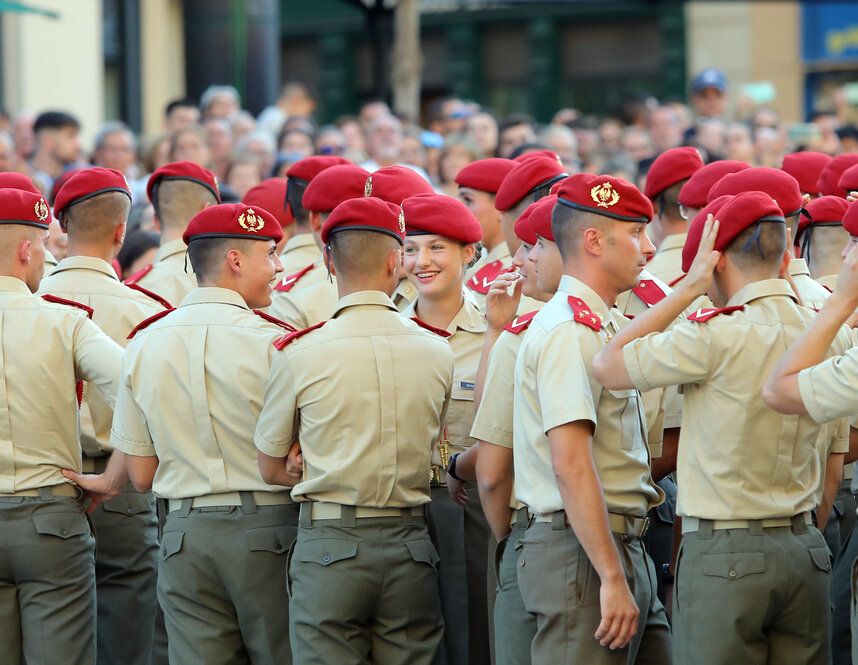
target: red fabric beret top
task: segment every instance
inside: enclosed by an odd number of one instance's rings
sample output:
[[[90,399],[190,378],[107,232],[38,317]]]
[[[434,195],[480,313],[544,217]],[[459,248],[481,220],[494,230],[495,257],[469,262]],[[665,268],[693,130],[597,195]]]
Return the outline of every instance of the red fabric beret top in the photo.
[[[858,191],[858,164],[848,167],[844,172],[843,172],[838,181],[837,186],[844,194],[843,198],[853,191]]]
[[[620,178],[605,175],[588,178],[578,178],[572,177],[562,182],[557,194],[559,204],[622,221],[648,223],[652,220],[653,210],[651,201],[632,184]]]
[[[147,194],[149,201],[154,203],[153,198],[154,189],[161,181],[170,180],[184,180],[197,183],[210,191],[219,203],[221,199],[216,176],[209,170],[191,161],[180,161],[167,164],[157,169],[150,175],[147,185]]]
[[[737,160],[720,160],[706,165],[694,173],[680,190],[678,201],[685,207],[695,209],[701,209],[706,206],[709,193],[714,184],[728,174],[735,173],[750,168],[750,165],[745,162]]]
[[[374,172],[365,180],[363,196],[378,198],[398,206],[407,198],[421,194],[435,194],[434,190],[431,184],[414,170],[403,166],[394,165],[382,168]]]
[[[537,239],[536,234],[531,223],[531,216],[534,209],[538,202],[529,205],[516,220],[514,226],[514,234],[524,243],[531,246],[536,245]]]
[[[562,162],[559,156],[555,151],[548,149],[541,149],[519,155],[513,161],[520,163],[528,160],[528,159],[545,157],[555,161],[562,166]]]
[[[248,206],[253,206],[261,208],[274,216],[282,227],[287,226],[295,221],[290,209],[286,204],[286,180],[282,178],[269,178],[252,188],[246,193],[241,202]]]
[[[766,167],[754,167],[731,174],[726,175],[713,186],[709,193],[709,199],[713,199],[723,195],[737,195],[748,192],[764,192],[774,199],[783,214],[788,216],[796,213],[802,208],[803,196],[795,178],[782,170]]]
[[[509,211],[519,203],[526,196],[537,189],[551,184],[569,175],[557,159],[539,155],[521,161],[506,175],[497,192],[495,202],[495,208],[500,211]]]
[[[460,186],[494,194],[497,193],[505,177],[517,164],[514,160],[499,158],[486,158],[469,163],[459,171],[455,178],[455,182]]]
[[[858,154],[843,154],[834,158],[824,167],[819,176],[816,186],[817,193],[824,195],[831,195],[840,196],[844,198],[848,195],[848,191],[839,187],[839,182],[841,177],[847,169],[854,165],[858,164]]]
[[[0,188],[6,188],[17,189],[30,192],[42,196],[41,192],[29,177],[21,173],[13,172],[0,172]]]
[[[805,206],[805,212],[801,215],[797,229],[796,242],[806,228],[812,225],[827,224],[829,225],[834,224],[838,225],[842,224],[843,218],[850,204],[843,198],[832,196],[824,196],[812,200]]]
[[[823,153],[811,151],[805,151],[785,155],[781,169],[794,177],[798,182],[802,193],[814,195],[818,194],[817,183],[823,169],[832,161],[832,157]]]
[[[551,223],[553,210],[557,202],[557,195],[549,195],[532,204],[528,209],[532,209],[530,217],[530,226],[536,235],[553,242],[554,238]]]
[[[719,219],[719,212],[723,206],[733,198],[731,195],[724,195],[713,200],[702,208],[689,225],[689,228],[683,248],[682,255],[682,263],[681,268],[684,273],[688,272],[697,253],[702,236],[704,226],[709,214],[712,214],[715,219]]]
[[[858,237],[858,202],[848,203],[848,207],[842,221],[844,227],[850,235]]]
[[[286,172],[287,177],[305,181],[309,183],[319,174],[325,170],[334,166],[340,165],[351,164],[349,160],[342,157],[329,155],[317,155],[304,158],[292,164]]]
[[[667,150],[656,158],[648,171],[644,193],[649,198],[653,200],[664,191],[682,181],[690,178],[694,173],[703,168],[704,164],[698,151],[691,147],[680,147]]]
[[[331,167],[321,172],[309,183],[302,197],[302,206],[308,211],[320,213],[330,212],[346,199],[362,197],[364,193],[366,181],[370,174],[365,169],[353,164],[346,164]]]
[[[120,192],[131,198],[130,190],[125,176],[118,170],[96,167],[78,170],[64,183],[57,193],[54,203],[54,213],[59,219],[69,207],[104,193],[113,192]]]
[[[222,204],[207,207],[192,217],[183,235],[183,240],[187,244],[197,239],[208,238],[225,238],[271,240],[278,243],[284,235],[281,226],[273,215],[259,206],[249,206],[242,203]]]
[[[406,235],[437,235],[466,244],[478,242],[482,239],[482,228],[479,222],[463,203],[447,195],[435,194],[424,194],[404,199],[402,206],[406,221]]]
[[[340,231],[355,230],[366,230],[384,233],[393,237],[403,243],[406,232],[405,216],[401,207],[376,197],[363,197],[349,199],[338,205],[324,222],[321,232],[321,241],[326,244],[332,235]]]
[[[0,192],[0,224],[18,224],[32,226],[42,229],[48,229],[51,219],[51,213],[47,203],[42,195],[22,190],[10,188],[2,188]]]

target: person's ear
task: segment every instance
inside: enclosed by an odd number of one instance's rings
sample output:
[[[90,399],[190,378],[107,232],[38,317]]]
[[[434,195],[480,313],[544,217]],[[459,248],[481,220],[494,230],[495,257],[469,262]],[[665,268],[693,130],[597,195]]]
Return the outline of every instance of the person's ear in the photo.
[[[603,240],[604,240],[601,230],[591,227],[584,230],[582,237],[582,247],[586,253],[596,256],[601,256],[603,252]]]
[[[231,273],[236,274],[240,273],[243,259],[240,251],[235,249],[230,249],[226,256],[227,265]]]

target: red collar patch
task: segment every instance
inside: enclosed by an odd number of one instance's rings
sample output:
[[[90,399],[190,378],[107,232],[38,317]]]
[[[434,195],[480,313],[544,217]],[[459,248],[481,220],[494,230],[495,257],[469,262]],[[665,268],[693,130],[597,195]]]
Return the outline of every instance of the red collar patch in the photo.
[[[127,339],[131,339],[139,332],[143,330],[153,323],[159,320],[176,309],[170,308],[156,314],[140,322],[128,335]]]
[[[257,309],[253,309],[253,313],[267,321],[279,326],[283,328],[289,332],[297,332],[296,328],[290,324],[275,317],[267,313]]]
[[[574,317],[576,322],[587,326],[597,332],[601,329],[601,320],[584,301],[579,298],[569,295],[568,302],[574,314]]]
[[[506,270],[501,260],[497,260],[482,267],[466,282],[466,286],[472,290],[482,294],[487,294],[493,281]]]
[[[523,333],[529,326],[534,317],[539,312],[536,310],[517,317],[503,328],[505,330],[517,335]]]
[[[423,321],[416,316],[411,318],[411,320],[421,327],[442,337],[447,338],[452,335],[448,331],[431,325]]]
[[[153,264],[149,264],[140,270],[136,272],[127,278],[123,283],[129,286],[137,283],[144,277],[152,270],[154,266]]]
[[[632,289],[632,292],[642,300],[647,306],[651,307],[655,305],[668,295],[655,280],[645,279],[641,279],[637,286]]]
[[[283,278],[274,288],[275,291],[284,292],[289,292],[301,278],[315,267],[315,263],[314,263],[307,266],[301,270],[289,276]]]
[[[52,303],[65,305],[81,309],[87,313],[88,318],[92,319],[94,312],[93,308],[73,300],[63,298],[49,294],[45,294],[41,296],[44,300]]]
[[[136,283],[125,282],[125,285],[147,296],[160,304],[167,309],[174,309],[171,303],[161,296],[143,287]]]
[[[323,326],[328,321],[323,321],[308,328],[288,333],[274,341],[273,345],[277,350],[281,350],[296,340],[308,333]]]
[[[687,317],[688,320],[698,323],[704,323],[721,314],[726,314],[744,310],[744,305],[739,305],[720,308],[701,308],[696,311]]]

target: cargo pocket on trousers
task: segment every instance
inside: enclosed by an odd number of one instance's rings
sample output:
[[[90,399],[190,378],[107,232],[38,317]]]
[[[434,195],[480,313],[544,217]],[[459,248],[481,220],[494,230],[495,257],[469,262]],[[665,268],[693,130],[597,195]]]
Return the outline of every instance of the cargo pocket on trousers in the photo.
[[[54,536],[63,539],[67,539],[75,536],[86,535],[90,534],[90,526],[85,516],[79,512],[58,512],[56,513],[46,513],[33,516],[33,520],[36,531],[40,534]]]
[[[139,514],[152,511],[154,507],[154,501],[147,495],[138,493],[126,492],[115,499],[102,503],[103,510],[110,513],[123,514],[130,517]]]
[[[437,570],[440,558],[431,540],[427,539],[408,541],[405,544],[410,554],[413,561],[428,564]]]
[[[829,574],[831,570],[831,555],[827,547],[823,548],[819,547],[820,548],[810,548],[809,551],[810,556],[815,566],[820,570]]]
[[[702,556],[702,571],[705,576],[718,577],[731,581],[739,580],[750,575],[764,573],[766,569],[765,554],[756,552],[754,553],[729,553],[707,554]]]
[[[160,552],[161,560],[166,560],[181,551],[184,534],[183,532],[166,532],[162,534]]]
[[[293,555],[294,560],[303,563],[313,563],[328,567],[336,562],[356,557],[358,546],[356,541],[341,539],[319,539],[297,543]]]
[[[262,527],[248,530],[246,534],[246,540],[249,551],[264,551],[276,554],[283,554],[287,552],[291,546],[294,539],[294,529],[282,526],[276,526],[272,527]]]

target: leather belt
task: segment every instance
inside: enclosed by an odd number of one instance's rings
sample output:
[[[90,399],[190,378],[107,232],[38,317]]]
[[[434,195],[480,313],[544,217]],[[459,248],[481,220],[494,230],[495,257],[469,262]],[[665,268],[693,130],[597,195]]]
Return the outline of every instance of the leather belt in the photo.
[[[210,494],[192,498],[180,499],[168,499],[168,512],[174,512],[181,509],[183,502],[192,500],[191,508],[199,508],[221,506],[239,506],[243,504],[240,491],[223,493]],[[255,491],[246,493],[252,496],[253,501],[257,506],[272,505],[282,505],[294,503],[288,491],[273,492]]]
[[[510,526],[520,525],[526,527],[529,519],[528,511],[526,507],[523,507],[518,509],[512,509],[510,520]]]
[[[406,507],[381,507],[359,506],[344,506],[338,503],[307,501],[300,504],[302,516],[309,510],[310,520],[342,519],[344,507],[347,513],[354,509],[355,518],[415,516],[422,517],[424,513],[424,506]]]
[[[682,516],[682,533],[696,532],[701,530],[701,526],[707,527],[711,524],[712,530],[740,529],[748,529],[753,527],[770,528],[793,526],[797,522],[802,523],[807,526],[813,524],[812,514],[808,511],[792,517],[783,517],[752,520],[711,520]]]
[[[649,527],[650,521],[648,517],[640,517],[608,512],[608,518],[609,526],[612,532],[620,535],[641,538],[645,535]],[[535,522],[545,522],[565,526],[569,525],[565,510],[561,510],[553,513],[543,514],[533,514]]]

